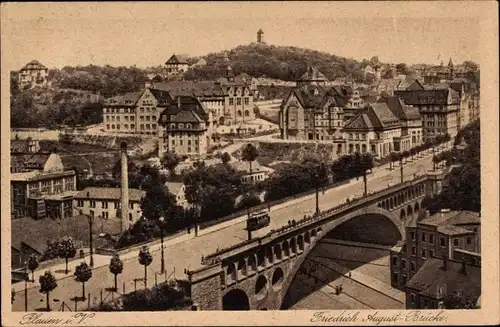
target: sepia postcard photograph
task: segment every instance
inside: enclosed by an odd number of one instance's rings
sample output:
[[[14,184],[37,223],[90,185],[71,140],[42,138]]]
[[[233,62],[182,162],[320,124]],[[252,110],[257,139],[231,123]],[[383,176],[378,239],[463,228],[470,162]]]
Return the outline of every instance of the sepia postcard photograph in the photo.
[[[500,323],[499,260],[499,193],[498,4],[492,1],[324,2],[149,2],[1,3],[1,152],[2,326],[118,326],[389,325],[492,325]]]

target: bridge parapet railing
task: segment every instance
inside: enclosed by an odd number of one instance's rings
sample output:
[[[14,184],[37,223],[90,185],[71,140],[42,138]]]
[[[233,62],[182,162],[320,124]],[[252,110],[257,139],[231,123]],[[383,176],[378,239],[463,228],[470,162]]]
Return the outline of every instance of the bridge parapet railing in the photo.
[[[413,185],[425,180],[429,177],[426,174],[418,176],[417,175],[411,180],[405,181],[372,193],[365,196],[358,197],[324,211],[317,215],[307,216],[297,221],[293,220],[287,225],[272,230],[267,234],[259,238],[248,240],[242,242],[226,248],[218,249],[215,252],[201,258],[204,265],[209,265],[214,264],[220,261],[220,256],[244,247],[251,248],[277,236],[279,236],[302,227],[311,223],[320,221],[326,219],[339,212],[353,208],[360,205],[360,204],[372,201],[386,194],[389,194],[398,189],[402,189],[410,185]]]

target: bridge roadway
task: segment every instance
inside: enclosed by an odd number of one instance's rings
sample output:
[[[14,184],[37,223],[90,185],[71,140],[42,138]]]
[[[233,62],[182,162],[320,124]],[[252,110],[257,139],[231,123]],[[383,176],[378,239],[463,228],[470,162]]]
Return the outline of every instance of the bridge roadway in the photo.
[[[175,278],[188,278],[183,272],[185,268],[194,270],[202,267],[201,256],[213,253],[218,248],[225,248],[246,240],[245,222],[239,222],[231,226],[198,236],[172,242],[168,242],[165,248],[166,269],[169,275],[175,267]],[[287,224],[289,219],[301,219],[306,212],[312,213],[315,207],[315,194],[291,201],[289,205],[281,206],[271,211],[271,228],[275,229]],[[363,181],[361,177],[359,180],[354,179],[350,183],[328,190],[319,196],[320,210],[325,210],[345,202],[347,198],[352,198],[356,195],[361,195],[363,191]],[[63,301],[73,308],[75,304],[70,299],[81,295],[82,290],[81,283],[76,283],[71,271],[67,278],[57,279],[58,286],[51,294],[51,299],[58,299],[58,303],[51,303],[52,310],[57,310]],[[93,277],[85,285],[86,293],[90,293],[91,303],[100,298],[101,290],[113,286],[114,276],[110,274],[107,264],[109,260],[104,258],[105,262],[93,268]],[[124,271],[118,277],[120,291],[124,282],[127,293],[134,290],[134,279],[144,278],[144,268],[138,262],[137,256],[138,250],[120,256],[124,262]],[[387,187],[389,183],[394,184],[399,183],[400,177],[399,167],[389,172],[387,165],[374,169],[374,174],[368,176],[368,191],[372,192],[381,190]],[[414,174],[422,174],[432,168],[432,153],[408,163],[404,166],[404,175],[407,180],[412,178]],[[28,310],[32,311],[36,309],[45,307],[45,296],[38,291],[37,283],[33,283],[28,290]],[[148,286],[154,285],[155,279],[154,272],[160,272],[160,256],[159,245],[151,246],[153,261],[148,268]],[[24,295],[22,285],[16,285],[17,292],[13,306],[13,311],[24,311]],[[79,303],[79,308],[87,308],[87,303]],[[142,283],[137,281],[137,289],[143,288]],[[159,282],[164,278],[158,277]]]

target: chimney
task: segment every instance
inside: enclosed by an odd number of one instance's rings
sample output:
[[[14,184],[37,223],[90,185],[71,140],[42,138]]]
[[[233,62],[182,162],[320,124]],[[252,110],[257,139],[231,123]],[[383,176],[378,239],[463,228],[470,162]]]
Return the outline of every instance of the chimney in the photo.
[[[127,150],[127,146],[126,142],[122,142],[121,145],[121,228],[122,232],[128,229],[128,217],[129,201],[128,178],[128,165]]]
[[[443,270],[446,271],[448,267],[448,257],[444,256],[443,261]]]

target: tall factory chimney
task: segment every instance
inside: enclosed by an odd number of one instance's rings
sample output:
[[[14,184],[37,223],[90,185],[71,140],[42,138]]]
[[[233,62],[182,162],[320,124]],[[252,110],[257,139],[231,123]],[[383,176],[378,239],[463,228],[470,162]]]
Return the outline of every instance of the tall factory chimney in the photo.
[[[122,232],[128,229],[129,203],[128,175],[128,167],[127,146],[127,142],[121,142],[121,228]]]

